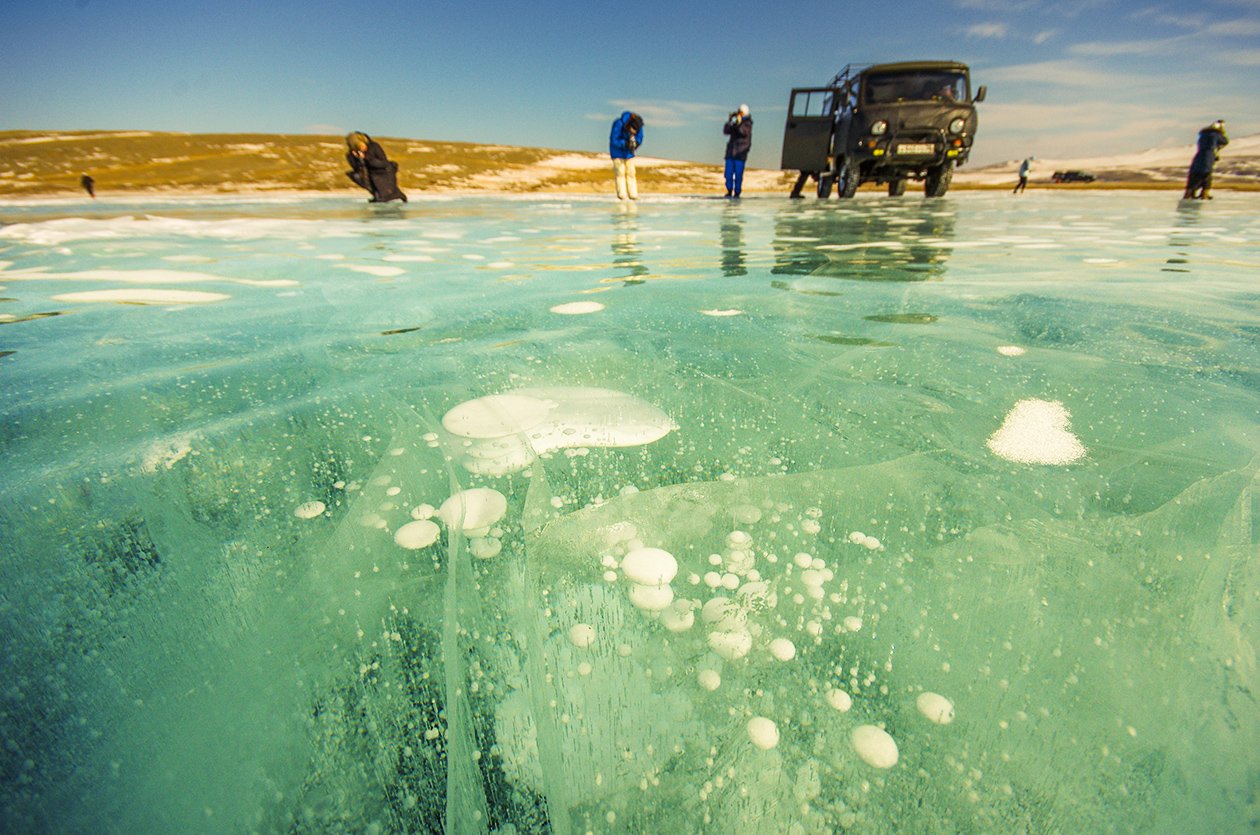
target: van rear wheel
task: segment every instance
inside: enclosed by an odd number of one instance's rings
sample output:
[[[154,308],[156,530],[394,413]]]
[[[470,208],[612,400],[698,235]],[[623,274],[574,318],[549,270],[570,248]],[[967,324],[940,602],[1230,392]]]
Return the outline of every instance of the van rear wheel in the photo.
[[[835,178],[833,175],[824,175],[819,176],[817,188],[817,195],[819,199],[828,199],[831,194],[832,188]]]

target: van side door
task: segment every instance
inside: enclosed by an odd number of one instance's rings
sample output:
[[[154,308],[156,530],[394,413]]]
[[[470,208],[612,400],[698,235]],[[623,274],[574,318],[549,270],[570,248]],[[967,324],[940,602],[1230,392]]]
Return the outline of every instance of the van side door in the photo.
[[[798,88],[792,90],[785,129],[781,160],[781,169],[815,172],[829,170],[828,157],[831,153],[831,143],[838,89],[832,87]]]

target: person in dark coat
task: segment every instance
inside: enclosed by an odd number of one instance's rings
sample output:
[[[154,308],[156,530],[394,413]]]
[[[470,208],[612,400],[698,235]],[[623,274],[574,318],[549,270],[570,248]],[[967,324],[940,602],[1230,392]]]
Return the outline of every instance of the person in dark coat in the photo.
[[[725,175],[726,197],[741,197],[742,183],[747,157],[750,149],[753,124],[748,105],[742,103],[736,112],[730,114],[722,132],[728,136],[725,153]]]
[[[367,135],[360,132],[353,132],[347,136],[348,152],[346,158],[352,169],[345,174],[356,184],[368,190],[372,195],[370,202],[389,202],[395,200],[407,201],[407,196],[398,187],[396,178],[398,167],[397,163],[389,160],[381,146]]]
[[[80,182],[85,191],[95,200],[94,179],[86,173],[81,176]]]
[[[1212,184],[1212,176],[1215,163],[1219,157],[1220,149],[1227,145],[1229,141],[1225,133],[1223,120],[1217,120],[1199,132],[1196,152],[1189,169],[1186,188],[1182,199],[1211,199],[1210,191]]]

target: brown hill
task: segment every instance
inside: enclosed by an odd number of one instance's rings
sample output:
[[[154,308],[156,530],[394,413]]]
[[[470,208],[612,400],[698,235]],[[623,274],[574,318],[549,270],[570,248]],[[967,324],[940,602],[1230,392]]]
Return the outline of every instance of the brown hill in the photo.
[[[147,132],[54,132],[0,131],[0,196],[37,196],[80,193],[79,177],[90,173],[102,194],[147,191],[221,192],[226,193],[293,191],[335,192],[356,190],[346,177],[345,144],[340,136],[255,134],[190,134]],[[376,137],[400,168],[400,186],[414,191],[462,191],[608,193],[611,189],[611,165],[606,154],[549,149]],[[719,193],[723,187],[721,166],[638,157],[640,189],[658,193]],[[793,179],[789,172],[748,170],[745,190],[787,193]]]

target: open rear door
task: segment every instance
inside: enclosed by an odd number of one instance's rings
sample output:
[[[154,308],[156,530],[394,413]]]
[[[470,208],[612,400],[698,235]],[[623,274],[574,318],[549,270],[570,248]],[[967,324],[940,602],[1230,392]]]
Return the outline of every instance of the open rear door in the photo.
[[[818,172],[828,170],[827,158],[830,153],[831,140],[838,89],[833,87],[816,88],[797,88],[792,91],[785,130],[780,169]]]

